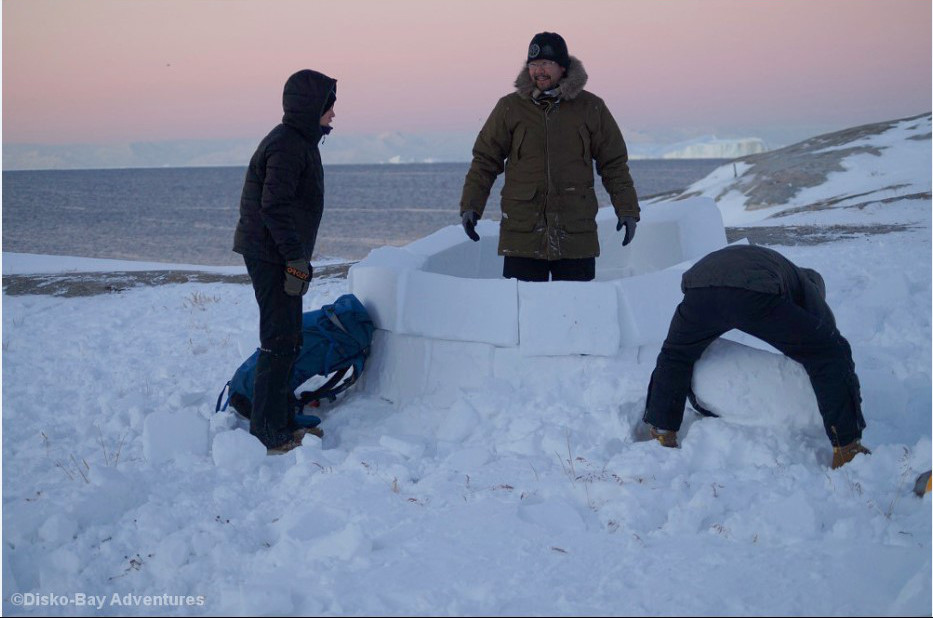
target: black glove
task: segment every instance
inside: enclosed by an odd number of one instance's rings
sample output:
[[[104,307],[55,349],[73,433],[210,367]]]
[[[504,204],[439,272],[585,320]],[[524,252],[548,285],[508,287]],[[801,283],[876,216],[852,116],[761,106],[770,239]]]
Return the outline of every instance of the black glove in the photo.
[[[310,282],[312,277],[312,268],[309,262],[305,260],[291,260],[286,263],[284,289],[285,293],[290,296],[302,296],[308,291]]]
[[[481,240],[475,229],[476,222],[479,217],[478,213],[471,210],[469,210],[462,213],[462,225],[468,237],[475,242]]]
[[[619,218],[616,228],[617,232],[621,230],[624,225],[626,230],[622,244],[624,246],[628,245],[634,237],[637,223],[636,218],[631,216],[624,216]]]

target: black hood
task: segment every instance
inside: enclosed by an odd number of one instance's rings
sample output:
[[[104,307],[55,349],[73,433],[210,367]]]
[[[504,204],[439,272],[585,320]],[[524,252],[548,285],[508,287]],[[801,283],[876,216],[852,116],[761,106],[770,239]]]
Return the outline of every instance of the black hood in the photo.
[[[323,135],[330,132],[330,127],[321,127],[320,118],[334,103],[336,96],[336,80],[316,71],[306,69],[297,72],[288,79],[285,85],[283,95],[283,123],[294,127],[316,142]]]

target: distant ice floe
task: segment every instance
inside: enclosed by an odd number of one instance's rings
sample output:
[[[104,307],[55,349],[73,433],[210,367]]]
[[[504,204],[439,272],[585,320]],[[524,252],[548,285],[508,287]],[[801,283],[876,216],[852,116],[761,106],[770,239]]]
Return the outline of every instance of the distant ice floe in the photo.
[[[709,158],[732,159],[765,152],[769,149],[761,138],[722,139],[711,138],[705,141],[699,141],[683,144],[672,148],[664,152],[661,158],[666,159],[698,159]]]

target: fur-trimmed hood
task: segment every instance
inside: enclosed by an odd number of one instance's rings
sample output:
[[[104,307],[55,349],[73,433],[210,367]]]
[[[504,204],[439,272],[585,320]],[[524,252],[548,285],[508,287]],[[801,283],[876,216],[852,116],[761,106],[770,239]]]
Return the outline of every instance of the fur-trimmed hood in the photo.
[[[565,99],[573,99],[585,88],[588,76],[581,62],[575,56],[570,56],[570,62],[564,76],[559,83],[561,90],[561,97]],[[518,94],[523,98],[530,99],[536,88],[528,72],[527,65],[523,65],[522,69],[515,81],[514,85]]]

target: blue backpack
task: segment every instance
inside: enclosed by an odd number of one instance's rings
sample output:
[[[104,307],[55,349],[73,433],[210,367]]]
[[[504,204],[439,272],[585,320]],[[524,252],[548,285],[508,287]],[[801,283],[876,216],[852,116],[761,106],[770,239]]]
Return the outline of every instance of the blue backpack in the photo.
[[[364,369],[375,327],[366,309],[353,294],[344,294],[334,302],[315,311],[305,312],[302,317],[302,347],[293,367],[290,389],[291,394],[314,375],[331,376],[324,384],[312,391],[305,391],[292,397],[289,415],[295,426],[314,427],[322,421],[318,416],[301,414],[304,406],[318,407],[323,399],[334,401],[337,395],[354,384]],[[221,391],[214,412],[225,410],[229,404],[242,416],[250,418],[255,369],[259,354],[258,348],[237,370]],[[229,391],[227,401],[220,405],[225,391]]]

